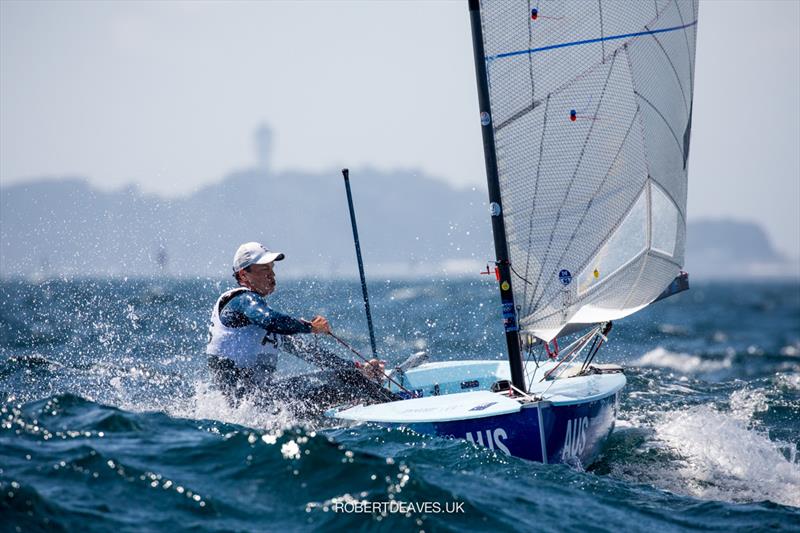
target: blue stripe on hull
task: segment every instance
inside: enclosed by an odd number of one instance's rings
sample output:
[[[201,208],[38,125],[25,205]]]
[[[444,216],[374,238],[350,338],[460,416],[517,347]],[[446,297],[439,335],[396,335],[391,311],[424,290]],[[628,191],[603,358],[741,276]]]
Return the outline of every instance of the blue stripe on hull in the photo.
[[[547,463],[558,463],[579,461],[585,465],[590,464],[596,457],[603,441],[613,429],[617,411],[618,392],[598,400],[577,404],[555,406],[546,402],[524,406],[521,412],[478,419],[427,424],[414,424],[409,426],[417,432],[449,438],[465,439],[498,452],[530,460],[543,462],[543,453],[546,449]],[[539,414],[541,408],[543,431],[540,432]],[[544,435],[545,442],[543,447],[540,435]]]

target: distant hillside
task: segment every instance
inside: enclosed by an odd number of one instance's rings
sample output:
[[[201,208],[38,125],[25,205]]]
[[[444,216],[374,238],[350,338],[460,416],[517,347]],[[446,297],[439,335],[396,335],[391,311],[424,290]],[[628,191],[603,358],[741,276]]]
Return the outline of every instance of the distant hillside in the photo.
[[[343,180],[337,168],[325,174],[271,173],[255,170],[232,174],[222,182],[180,199],[166,200],[139,192],[134,188],[116,192],[100,192],[82,180],[42,181],[0,189],[0,275],[32,274],[38,272],[97,275],[152,275],[160,272],[156,259],[162,248],[167,256],[167,274],[186,276],[227,274],[235,248],[243,241],[258,240],[287,254],[286,273],[343,275],[357,272]],[[408,172],[383,172],[353,169],[351,180],[365,262],[376,271],[440,272],[447,261],[486,260],[492,255],[491,236],[484,190],[457,191],[438,180]]]
[[[322,174],[283,173],[255,170],[234,173],[221,182],[182,198],[167,200],[130,188],[114,192],[100,192],[81,179],[49,180],[0,188],[0,276],[69,274],[76,275],[133,275],[222,276],[229,273],[231,257],[239,243],[255,239],[286,253],[288,261],[279,267],[284,276],[318,275],[327,276],[357,275],[344,187],[338,168]],[[413,275],[428,276],[447,273],[475,272],[494,256],[485,189],[457,190],[431,177],[407,171],[384,172],[368,169],[352,169],[351,178],[365,262],[371,276]],[[719,279],[745,277],[797,277],[800,273],[796,260],[791,263],[773,249],[764,231],[755,223],[720,220],[691,222],[688,229],[686,270],[696,279]],[[166,260],[166,269],[159,268],[159,254]]]
[[[800,276],[800,268],[796,259],[792,260],[783,256],[774,249],[767,235],[759,225],[751,222],[728,220],[697,220],[689,223],[687,234],[686,269],[695,278],[708,278],[712,279],[727,278],[783,278]]]

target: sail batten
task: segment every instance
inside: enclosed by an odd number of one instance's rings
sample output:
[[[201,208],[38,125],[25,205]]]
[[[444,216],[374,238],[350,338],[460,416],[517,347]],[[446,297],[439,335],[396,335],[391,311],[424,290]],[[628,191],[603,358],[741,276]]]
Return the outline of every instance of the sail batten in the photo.
[[[660,4],[555,0],[532,7],[527,1],[483,0],[480,6],[483,45],[507,243],[521,328],[548,341],[571,322],[613,320],[637,311],[656,299],[678,274],[683,263],[688,152],[691,123],[697,7],[691,0],[674,0]]]

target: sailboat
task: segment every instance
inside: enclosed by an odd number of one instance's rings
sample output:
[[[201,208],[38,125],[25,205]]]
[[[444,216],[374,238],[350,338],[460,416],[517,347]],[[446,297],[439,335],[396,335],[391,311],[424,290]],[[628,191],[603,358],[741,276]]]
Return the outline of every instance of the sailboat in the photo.
[[[621,366],[596,364],[593,359],[610,334],[612,322],[633,314],[658,300],[688,288],[688,277],[681,271],[684,258],[687,180],[698,6],[696,0],[664,0],[625,2],[469,0],[482,133],[496,261],[495,268],[509,360],[461,360],[426,363],[395,373],[391,389],[406,399],[368,405],[343,406],[327,413],[337,419],[407,427],[421,433],[466,440],[509,455],[546,463],[592,463],[614,426],[626,378]]]

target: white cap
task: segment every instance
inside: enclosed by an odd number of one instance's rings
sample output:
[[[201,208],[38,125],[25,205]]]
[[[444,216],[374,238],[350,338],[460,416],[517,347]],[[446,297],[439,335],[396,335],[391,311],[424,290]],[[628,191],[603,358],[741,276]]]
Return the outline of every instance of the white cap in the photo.
[[[257,242],[249,242],[241,245],[237,250],[233,260],[233,269],[235,273],[254,264],[267,264],[276,261],[284,260],[284,253],[271,251],[263,245]]]

